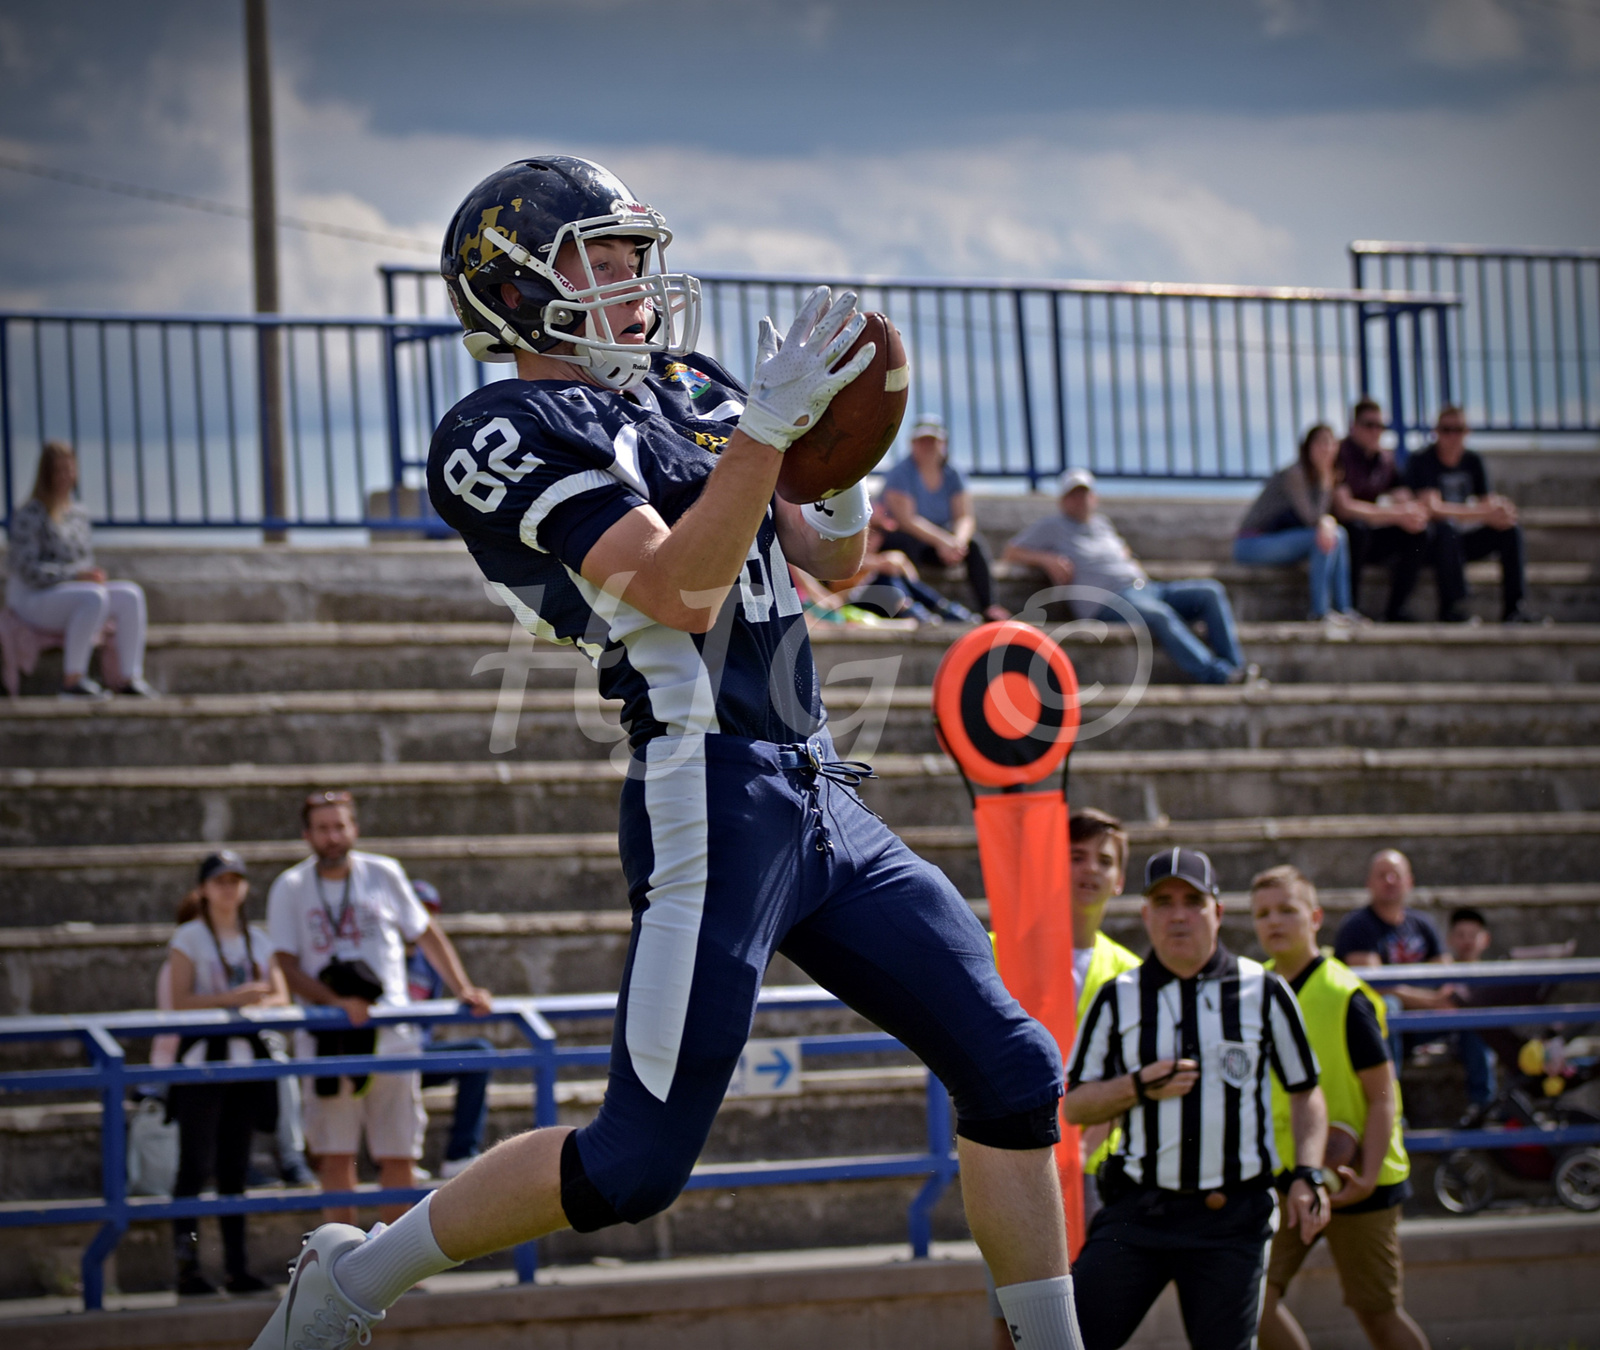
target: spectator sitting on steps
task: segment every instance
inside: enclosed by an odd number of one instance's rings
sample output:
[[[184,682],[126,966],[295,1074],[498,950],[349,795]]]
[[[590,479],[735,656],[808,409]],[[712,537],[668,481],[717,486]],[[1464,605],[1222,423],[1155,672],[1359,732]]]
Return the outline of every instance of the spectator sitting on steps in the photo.
[[[948,463],[946,431],[941,417],[926,413],[919,415],[911,428],[911,455],[894,465],[885,476],[882,499],[896,526],[885,536],[880,551],[900,551],[919,566],[965,566],[977,609],[988,621],[1010,618],[1009,611],[995,602],[990,558],[982,538],[977,534],[971,499],[962,473]]]
[[[1502,575],[1503,623],[1537,623],[1548,621],[1525,608],[1524,540],[1516,507],[1507,497],[1491,492],[1484,460],[1464,444],[1470,427],[1461,408],[1446,405],[1436,418],[1435,441],[1407,461],[1405,480],[1439,526],[1438,571],[1442,613],[1447,621],[1467,621],[1465,564],[1498,554]]]
[[[1198,682],[1217,684],[1260,681],[1259,668],[1244,661],[1228,596],[1218,581],[1203,578],[1166,582],[1152,582],[1109,520],[1098,512],[1094,475],[1081,467],[1065,473],[1059,483],[1060,513],[1042,517],[1015,536],[1004,549],[1004,560],[1038,569],[1052,586],[1090,588],[1119,598],[1133,609],[1187,677]],[[1073,600],[1073,608],[1081,618],[1128,622],[1126,613],[1092,598]],[[1199,619],[1207,625],[1205,643],[1188,626]]]
[[[1353,408],[1349,434],[1339,447],[1333,511],[1349,538],[1352,610],[1359,608],[1363,570],[1367,563],[1390,562],[1390,589],[1383,616],[1385,622],[1408,622],[1406,606],[1424,564],[1436,566],[1439,528],[1431,522],[1428,511],[1402,483],[1393,456],[1380,444],[1386,421],[1379,403],[1363,397]]]
[[[1348,535],[1331,513],[1337,476],[1337,444],[1331,429],[1322,423],[1310,428],[1300,442],[1296,462],[1268,478],[1242,521],[1233,545],[1233,560],[1248,566],[1283,566],[1305,560],[1309,562],[1309,619],[1344,626],[1365,620],[1351,609],[1351,579]]]
[[[143,589],[133,581],[111,581],[93,559],[90,517],[73,497],[80,470],[74,450],[62,441],[48,441],[42,449],[31,498],[17,511],[10,525],[6,606],[23,622],[36,629],[64,634],[62,698],[101,699],[111,694],[86,673],[95,640],[109,617],[117,622],[114,643],[122,683],[115,693],[152,698],[156,691],[142,678],[146,635],[146,607]]]
[[[888,619],[913,620],[919,624],[963,623],[972,625],[983,621],[979,616],[922,581],[916,565],[902,550],[885,548],[884,540],[896,527],[881,500],[873,503],[868,524],[867,547],[861,569],[851,577],[815,583],[855,608]]]

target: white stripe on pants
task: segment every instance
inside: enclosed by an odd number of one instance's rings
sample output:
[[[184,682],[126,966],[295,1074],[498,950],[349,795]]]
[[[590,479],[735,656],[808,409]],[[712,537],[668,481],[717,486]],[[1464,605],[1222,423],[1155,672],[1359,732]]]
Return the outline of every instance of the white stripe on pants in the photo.
[[[13,578],[7,588],[7,604],[22,620],[41,630],[64,633],[63,673],[69,677],[85,675],[95,636],[109,617],[116,619],[115,647],[125,679],[142,678],[146,633],[146,606],[143,590],[136,582],[122,581],[95,582],[69,581],[36,590]]]

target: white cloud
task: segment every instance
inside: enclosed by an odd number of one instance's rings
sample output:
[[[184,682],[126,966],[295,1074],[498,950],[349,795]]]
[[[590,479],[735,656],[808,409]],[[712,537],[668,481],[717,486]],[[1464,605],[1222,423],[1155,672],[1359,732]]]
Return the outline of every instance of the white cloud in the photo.
[[[602,150],[593,152],[672,218],[684,260],[706,270],[849,271],[883,274],[1038,277],[1110,272],[1119,277],[1158,276],[1168,279],[1239,279],[1277,275],[1293,258],[1289,236],[1179,172],[1144,165],[1128,154],[1082,151],[1019,137],[986,146],[923,150],[899,156],[827,156],[780,159],[686,153],[680,149]]]
[[[1429,0],[1426,18],[1418,42],[1418,53],[1427,60],[1452,68],[1468,68],[1516,59],[1524,53],[1523,36],[1517,20],[1494,0]]]
[[[605,162],[668,215],[677,234],[674,263],[695,269],[791,273],[1046,277],[1343,285],[1345,244],[1354,237],[1411,237],[1562,246],[1600,243],[1600,149],[1571,129],[1600,122],[1600,91],[1572,88],[1473,115],[1428,111],[1249,117],[1168,112],[1001,125],[989,138],[892,154],[837,151],[760,155],[671,146],[597,144],[561,147]],[[0,296],[5,304],[226,311],[249,307],[248,230],[245,223],[0,175],[0,247],[24,259],[67,223],[75,269],[14,269]],[[286,76],[276,91],[281,209],[287,214],[436,241],[453,206],[485,172],[545,146],[507,138],[377,130],[360,107],[305,100]],[[235,73],[157,61],[143,87],[163,90],[159,99],[128,91],[91,108],[80,99],[69,135],[88,149],[75,163],[68,145],[4,141],[5,152],[245,202],[242,99]],[[379,308],[378,261],[431,262],[429,255],[284,230],[281,236],[284,306],[300,312],[371,313]]]
[[[1127,225],[1143,230],[1170,250],[1183,277],[1214,279],[1289,274],[1294,260],[1293,236],[1288,229],[1268,222],[1199,181],[1165,169],[1157,169],[1127,153],[1100,157],[1085,166],[1086,185],[1101,208],[1101,216],[1107,226]]]
[[[1315,15],[1311,0],[1255,0],[1262,17],[1262,30],[1267,36],[1275,38],[1288,36],[1303,31],[1312,25]]]

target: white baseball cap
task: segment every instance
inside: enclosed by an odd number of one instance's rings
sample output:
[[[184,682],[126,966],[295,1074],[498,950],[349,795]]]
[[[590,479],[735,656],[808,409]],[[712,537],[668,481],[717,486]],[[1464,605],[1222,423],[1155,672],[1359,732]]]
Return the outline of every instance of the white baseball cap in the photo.
[[[910,435],[913,440],[926,436],[933,436],[944,441],[948,439],[944,421],[938,414],[925,412],[918,414],[911,427]]]
[[[1078,467],[1069,470],[1058,479],[1058,495],[1063,495],[1077,488],[1087,488],[1093,490],[1097,484],[1093,474],[1086,468]]]

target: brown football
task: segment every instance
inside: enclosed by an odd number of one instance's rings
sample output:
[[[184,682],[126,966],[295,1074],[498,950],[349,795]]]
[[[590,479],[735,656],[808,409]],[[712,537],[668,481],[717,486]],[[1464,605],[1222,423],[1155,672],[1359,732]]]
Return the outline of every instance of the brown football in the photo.
[[[881,313],[867,312],[863,332],[835,368],[841,366],[866,342],[876,343],[876,351],[870,366],[836,395],[815,426],[788,447],[777,485],[778,494],[791,503],[804,504],[825,499],[857,483],[875,468],[896,437],[908,403],[909,365],[902,339],[893,324]]]
[[[1324,1170],[1331,1184],[1329,1189],[1338,1189],[1340,1184],[1333,1175],[1337,1167],[1352,1167],[1359,1171],[1362,1141],[1354,1127],[1343,1122],[1333,1121],[1329,1125],[1324,1157]]]

